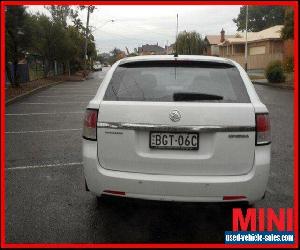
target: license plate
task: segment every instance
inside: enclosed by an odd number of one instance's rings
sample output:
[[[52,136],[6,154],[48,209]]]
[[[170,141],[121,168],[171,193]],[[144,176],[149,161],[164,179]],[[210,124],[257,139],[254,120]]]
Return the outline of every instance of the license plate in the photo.
[[[150,132],[150,140],[149,144],[150,148],[156,149],[187,150],[198,150],[199,148],[199,134],[197,133],[190,133],[172,132]]]

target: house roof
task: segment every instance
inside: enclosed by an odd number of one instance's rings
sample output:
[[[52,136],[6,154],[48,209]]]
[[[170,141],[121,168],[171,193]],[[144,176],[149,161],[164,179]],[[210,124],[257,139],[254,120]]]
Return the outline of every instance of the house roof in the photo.
[[[156,44],[154,45],[145,44],[147,45],[142,45],[142,47],[139,47],[138,50],[139,52],[143,51],[144,52],[160,52],[164,51],[164,48],[161,47]]]
[[[205,37],[206,39],[209,43],[209,44],[214,45],[216,45],[220,43],[221,36],[219,35],[208,35]],[[234,35],[225,35],[225,39],[226,38],[234,37]]]
[[[247,35],[247,40],[248,42],[252,42],[269,39],[280,39],[281,37],[281,31],[283,27],[283,25],[277,25],[258,32],[248,32]],[[241,32],[236,34],[239,37],[230,37],[226,38],[225,42],[221,43],[219,43],[219,45],[223,45],[227,43],[233,44],[236,43],[245,43],[246,39],[245,34],[245,32]]]

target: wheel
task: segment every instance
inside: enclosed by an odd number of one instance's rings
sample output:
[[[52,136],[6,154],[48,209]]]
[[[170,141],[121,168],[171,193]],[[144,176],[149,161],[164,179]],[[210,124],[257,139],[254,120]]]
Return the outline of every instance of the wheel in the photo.
[[[249,208],[253,208],[254,206],[254,204],[252,203],[246,202],[248,201],[245,201],[241,202],[232,202],[228,203],[228,207],[230,210],[231,212],[233,208],[240,208],[243,212],[247,212],[248,207]]]
[[[96,202],[98,207],[108,206],[111,202],[110,201],[110,197],[108,197],[104,195],[100,196],[96,196]]]
[[[100,204],[102,203],[103,199],[103,197],[101,196],[96,196],[97,203]]]
[[[118,197],[116,197],[108,195],[102,195],[100,196],[96,196],[96,201],[98,206],[114,206],[118,204],[119,204],[120,198]]]

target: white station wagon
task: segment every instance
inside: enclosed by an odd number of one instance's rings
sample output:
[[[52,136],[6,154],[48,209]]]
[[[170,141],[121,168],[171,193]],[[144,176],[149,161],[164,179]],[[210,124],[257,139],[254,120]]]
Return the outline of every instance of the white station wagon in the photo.
[[[85,115],[83,133],[83,159],[86,188],[99,198],[103,195],[108,195],[157,200],[199,202],[214,202],[245,201],[251,204],[264,197],[269,174],[271,141],[269,116],[267,108],[260,100],[247,74],[241,66],[232,60],[217,57],[180,55],[176,57],[164,55],[162,56],[142,56],[127,58],[117,61],[107,73],[96,95],[88,104]]]

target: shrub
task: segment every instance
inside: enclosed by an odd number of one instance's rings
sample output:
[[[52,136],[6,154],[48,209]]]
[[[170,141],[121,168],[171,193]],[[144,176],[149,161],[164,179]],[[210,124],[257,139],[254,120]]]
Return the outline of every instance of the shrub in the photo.
[[[287,57],[283,62],[283,68],[285,72],[289,73],[294,71],[294,58],[292,57]]]
[[[281,61],[274,61],[269,63],[265,71],[265,75],[269,82],[272,83],[276,83],[283,82],[285,81],[285,77],[283,67]]]

